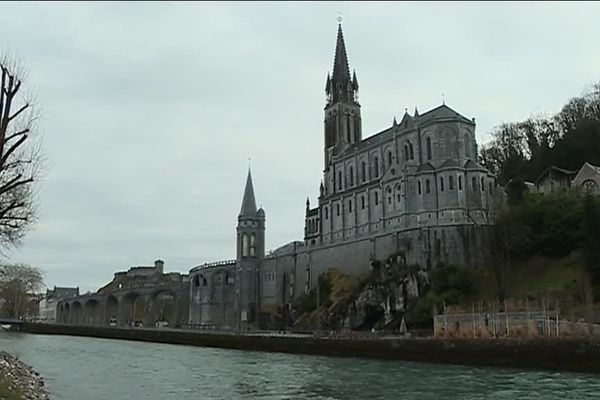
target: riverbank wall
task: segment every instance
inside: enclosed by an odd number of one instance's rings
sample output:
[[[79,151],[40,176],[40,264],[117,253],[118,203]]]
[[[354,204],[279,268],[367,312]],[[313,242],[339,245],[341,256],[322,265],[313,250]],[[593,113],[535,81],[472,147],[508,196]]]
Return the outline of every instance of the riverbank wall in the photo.
[[[600,341],[581,339],[494,339],[487,340],[467,339],[412,339],[390,338],[356,339],[318,338],[307,335],[263,334],[245,334],[215,333],[170,329],[96,327],[24,323],[21,327],[21,332],[37,334],[66,335],[165,343],[244,350],[276,352],[345,357],[362,357],[422,362],[517,368],[557,370],[600,374]]]
[[[48,400],[48,395],[44,388],[44,382],[42,377],[31,367],[25,364],[17,358],[3,351],[0,351],[0,398],[7,399]]]

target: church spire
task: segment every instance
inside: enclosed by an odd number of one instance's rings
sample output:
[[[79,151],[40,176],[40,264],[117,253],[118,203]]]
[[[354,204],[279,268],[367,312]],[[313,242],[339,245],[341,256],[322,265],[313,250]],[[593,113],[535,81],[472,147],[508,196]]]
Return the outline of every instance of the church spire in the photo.
[[[239,217],[256,217],[257,210],[252,180],[251,171],[248,167],[248,172],[241,209]]]
[[[347,54],[343,34],[341,23],[338,26],[338,30],[336,47],[334,63],[332,79],[338,82],[347,82],[350,78],[349,68]]]

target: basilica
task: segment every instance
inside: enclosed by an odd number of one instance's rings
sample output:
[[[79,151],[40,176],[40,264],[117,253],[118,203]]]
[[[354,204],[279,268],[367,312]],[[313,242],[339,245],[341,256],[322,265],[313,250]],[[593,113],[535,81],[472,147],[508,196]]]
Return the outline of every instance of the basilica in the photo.
[[[265,209],[257,209],[251,173],[248,174],[237,226],[237,256],[235,260],[219,261],[198,266],[189,271],[190,293],[189,320],[190,325],[229,329],[252,329],[258,327],[260,313],[288,311],[294,300],[315,287],[318,276],[335,267],[348,275],[369,270],[371,260],[384,258],[393,254],[401,256],[406,264],[418,264],[429,269],[442,262],[468,266],[480,263],[485,255],[481,231],[490,222],[489,212],[496,189],[493,174],[477,162],[477,145],[475,137],[475,120],[465,117],[444,104],[425,112],[405,113],[402,118],[383,131],[363,137],[358,77],[355,72],[351,74],[341,23],[338,27],[333,69],[327,78],[325,86],[323,174],[318,193],[318,203],[312,207],[307,199],[303,239],[286,244],[265,254]]]

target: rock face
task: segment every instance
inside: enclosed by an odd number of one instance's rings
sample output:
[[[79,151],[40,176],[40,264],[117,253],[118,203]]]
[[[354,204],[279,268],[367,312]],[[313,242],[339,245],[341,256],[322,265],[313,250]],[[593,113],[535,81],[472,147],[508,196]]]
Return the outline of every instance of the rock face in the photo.
[[[31,367],[25,364],[21,361],[5,352],[0,352],[0,376],[4,378],[10,389],[21,394],[21,398],[25,400],[47,400],[48,396],[44,388],[44,382],[42,377]]]
[[[383,262],[371,261],[371,272],[368,276],[353,279],[336,270],[329,270],[325,276],[330,286],[329,301],[310,314],[298,318],[296,327],[309,330],[327,329],[340,330],[385,330],[398,331],[406,328],[402,326],[403,317],[407,311],[429,286],[429,275],[425,269],[416,265],[410,266],[406,265],[403,254],[391,256]]]
[[[383,264],[376,261],[371,263],[372,273],[368,282],[357,295],[355,300],[348,307],[344,328],[355,330],[381,329],[392,330],[399,330],[405,313],[429,285],[429,278],[426,270],[418,266],[406,266],[401,255],[389,257]]]

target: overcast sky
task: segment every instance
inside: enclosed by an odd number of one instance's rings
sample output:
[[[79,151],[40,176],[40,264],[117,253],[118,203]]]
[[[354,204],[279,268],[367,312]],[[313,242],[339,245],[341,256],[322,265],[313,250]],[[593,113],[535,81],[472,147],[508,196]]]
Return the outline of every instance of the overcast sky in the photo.
[[[40,190],[39,222],[20,248],[10,252],[3,262],[24,262],[43,269],[47,286],[79,286],[82,291],[96,290],[111,279],[114,272],[164,259],[166,271],[185,272],[203,262],[235,258],[235,229],[250,156],[257,201],[267,210],[267,250],[302,237],[306,196],[315,204],[322,172],[324,81],[333,64],[337,11],[341,11],[350,66],[359,76],[364,137],[385,129],[407,109],[424,112],[441,104],[443,91],[447,104],[467,117],[476,117],[478,143],[488,141],[490,129],[503,122],[521,120],[533,113],[553,113],[592,82],[600,81],[600,3],[227,3],[4,3],[0,3],[0,50],[20,54],[29,69],[27,87],[34,90],[45,112],[41,127],[49,163]]]

